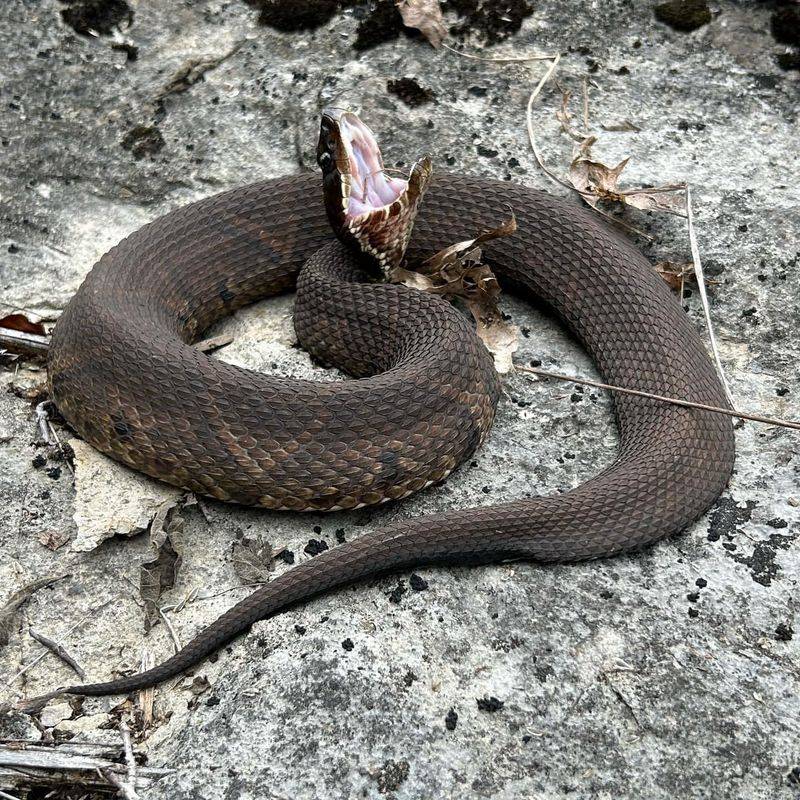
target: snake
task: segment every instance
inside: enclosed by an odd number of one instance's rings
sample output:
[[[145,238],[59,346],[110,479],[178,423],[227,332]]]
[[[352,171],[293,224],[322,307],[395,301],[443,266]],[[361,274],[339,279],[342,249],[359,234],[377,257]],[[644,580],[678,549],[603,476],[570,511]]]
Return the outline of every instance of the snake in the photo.
[[[514,233],[484,244],[482,257],[504,289],[548,307],[587,351],[607,384],[711,406],[728,407],[722,385],[696,329],[664,280],[630,241],[577,202],[503,180],[434,172],[427,158],[416,163],[408,179],[389,176],[370,128],[352,112],[333,109],[323,112],[316,157],[323,174],[311,172],[249,184],[176,209],[135,231],[98,260],[55,325],[48,360],[49,393],[66,421],[92,446],[125,465],[174,486],[222,501],[290,511],[336,511],[395,501],[442,481],[480,446],[489,434],[502,389],[493,361],[467,314],[441,296],[385,281],[385,274],[399,264],[417,264],[451,243],[468,241],[512,209],[518,224]],[[620,440],[615,461],[589,480],[562,493],[399,519],[298,563],[236,603],[171,657],[149,670],[104,682],[67,687],[72,694],[99,695],[132,692],[182,674],[260,620],[340,586],[422,565],[485,564],[509,561],[572,562],[637,551],[684,529],[712,506],[728,482],[734,463],[733,425],[723,414],[618,392],[612,400]],[[299,343],[318,362],[345,372],[342,380],[313,381],[256,372],[225,363],[193,345],[214,323],[256,300],[296,289],[294,324]]]

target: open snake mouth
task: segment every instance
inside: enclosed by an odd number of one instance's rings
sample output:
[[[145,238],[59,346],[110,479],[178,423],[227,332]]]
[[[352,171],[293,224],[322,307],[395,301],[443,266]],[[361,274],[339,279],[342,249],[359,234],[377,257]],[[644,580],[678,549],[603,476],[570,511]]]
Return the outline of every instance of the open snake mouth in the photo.
[[[408,190],[408,181],[402,178],[390,177],[385,170],[381,153],[374,135],[367,125],[354,114],[346,113],[341,116],[339,126],[342,144],[347,158],[348,172],[342,173],[343,189],[343,206],[347,219],[354,220],[365,214],[370,214],[389,206],[403,195]]]
[[[323,112],[316,158],[323,172],[324,197],[329,219],[338,236],[347,243],[356,246],[374,259],[385,275],[400,263],[408,243],[416,214],[431,173],[430,159],[425,158],[415,164],[408,179],[391,176],[387,174],[376,138],[368,126],[353,112],[330,108]]]

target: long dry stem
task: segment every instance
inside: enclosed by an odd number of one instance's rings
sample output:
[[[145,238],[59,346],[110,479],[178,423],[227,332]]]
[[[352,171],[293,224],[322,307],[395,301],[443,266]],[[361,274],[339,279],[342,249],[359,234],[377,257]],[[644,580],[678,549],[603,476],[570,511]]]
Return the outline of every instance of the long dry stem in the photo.
[[[687,225],[693,264],[713,356],[717,371],[728,401],[732,407],[735,405],[726,376],[724,372],[711,319],[709,302],[707,297],[705,279],[694,229],[690,186],[687,182],[685,188],[687,215]]]
[[[720,413],[724,415],[792,429],[800,431],[800,422],[769,417],[733,409],[729,409],[667,396],[617,386],[589,379],[557,373],[536,368],[515,364],[516,371],[534,374],[540,377],[550,378],[562,381],[574,383],[655,400],[675,405]]]

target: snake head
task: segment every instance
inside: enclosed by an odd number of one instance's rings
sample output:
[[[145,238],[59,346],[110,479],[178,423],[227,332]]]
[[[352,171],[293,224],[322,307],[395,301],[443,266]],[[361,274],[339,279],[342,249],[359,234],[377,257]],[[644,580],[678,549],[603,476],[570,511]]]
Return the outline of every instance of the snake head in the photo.
[[[327,214],[334,231],[341,240],[371,257],[386,277],[401,262],[408,244],[416,215],[432,171],[431,160],[426,157],[415,163],[408,179],[388,176],[375,136],[367,125],[353,112],[335,108],[326,108],[322,114],[316,158],[323,174],[323,192]]]

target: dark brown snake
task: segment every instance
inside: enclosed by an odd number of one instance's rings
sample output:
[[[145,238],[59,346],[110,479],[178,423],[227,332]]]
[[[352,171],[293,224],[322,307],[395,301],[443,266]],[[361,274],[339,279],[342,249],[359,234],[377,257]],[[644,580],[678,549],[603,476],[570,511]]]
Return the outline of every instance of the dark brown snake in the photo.
[[[242,187],[171,212],[129,236],[97,263],[56,325],[49,361],[51,394],[64,416],[88,442],[114,458],[156,478],[216,498],[277,509],[334,510],[399,498],[444,478],[482,442],[492,423],[500,386],[490,358],[464,316],[440,298],[399,286],[364,282],[352,257],[332,236],[319,195],[319,176],[301,175]],[[231,608],[174,656],[152,670],[109,682],[70,688],[71,693],[100,695],[137,690],[181,673],[262,618],[318,594],[364,578],[425,563],[487,563],[519,558],[550,563],[594,558],[639,549],[687,526],[716,500],[733,470],[734,446],[731,421],[722,415],[622,394],[614,400],[620,436],[619,458],[599,475],[567,493],[403,520],[322,553],[280,575]],[[700,339],[663,280],[630,244],[576,204],[509,183],[462,176],[440,176],[433,179],[417,220],[409,254],[411,260],[498,223],[511,205],[519,223],[515,234],[485,246],[485,257],[507,289],[544,300],[586,347],[608,383],[713,405],[725,404],[723,392]],[[295,326],[302,345],[325,363],[335,364],[360,380],[324,384],[259,374],[217,361],[190,345],[212,322],[255,300],[293,288],[297,282]]]

